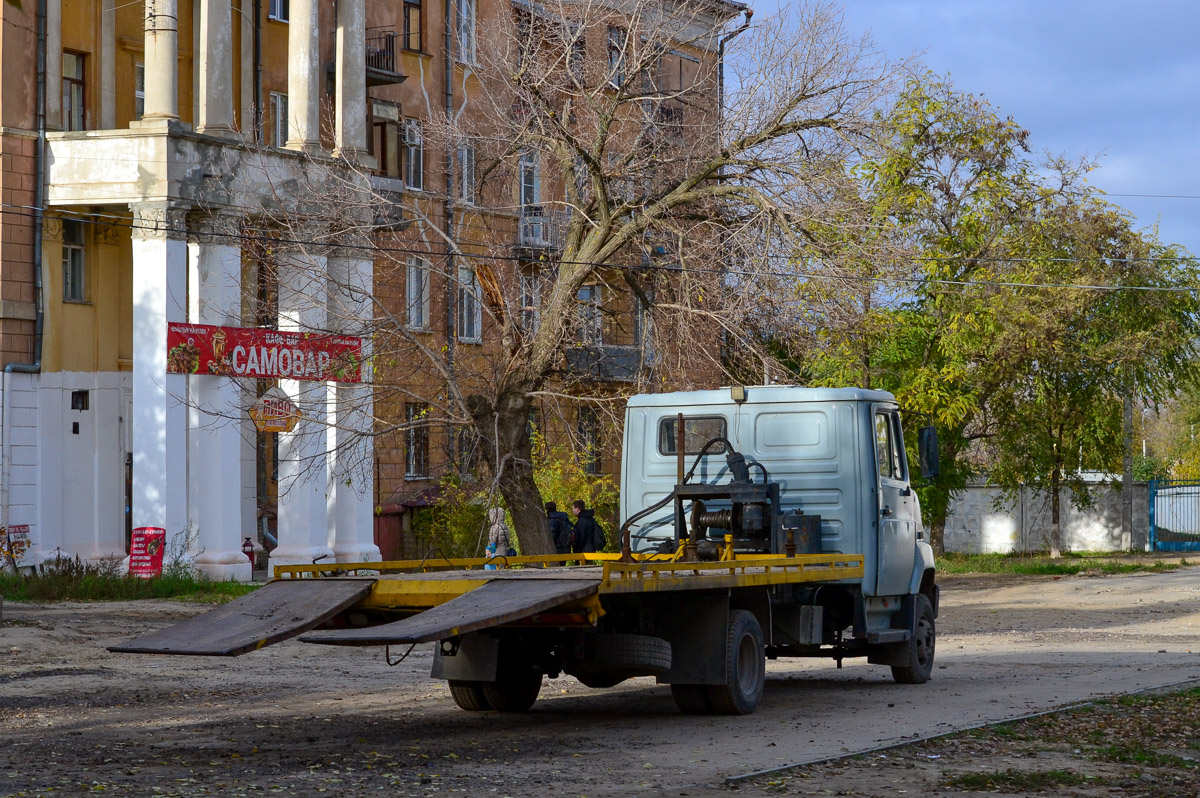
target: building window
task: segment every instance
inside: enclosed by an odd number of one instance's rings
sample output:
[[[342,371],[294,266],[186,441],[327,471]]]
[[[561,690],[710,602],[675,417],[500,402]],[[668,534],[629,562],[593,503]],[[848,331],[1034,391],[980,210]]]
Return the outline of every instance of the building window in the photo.
[[[272,146],[280,148],[285,147],[288,137],[288,96],[282,93],[270,92],[271,125],[272,133],[271,142]]]
[[[290,18],[290,0],[270,0],[268,17],[270,19],[282,22],[288,22]]]
[[[541,278],[540,274],[535,273],[521,273],[520,278],[520,295],[522,324],[525,330],[531,334],[536,332],[540,324]]]
[[[467,266],[459,266],[458,306],[458,339],[463,342],[474,343],[481,342],[482,313],[479,284],[473,269]]]
[[[472,65],[476,63],[476,7],[475,0],[455,0],[456,16],[455,14],[456,29],[455,56],[458,61]]]
[[[409,256],[407,260],[406,275],[406,323],[409,328],[423,330],[428,328],[430,316],[430,266],[428,260],[415,256]]]
[[[607,33],[608,78],[613,87],[620,88],[623,84],[625,79],[626,59],[625,49],[626,43],[626,34],[624,30],[618,27],[608,26]]]
[[[415,51],[421,51],[421,27],[422,5],[421,0],[405,0],[403,11],[403,47],[408,50]]]
[[[520,196],[520,204],[524,207],[535,206],[540,203],[540,173],[538,152],[526,152],[521,156],[519,164]]]
[[[586,345],[598,345],[602,343],[601,289],[599,285],[587,285],[580,288],[577,293],[579,334],[579,342]]]
[[[134,62],[134,118],[139,121],[144,116],[145,94],[145,68],[143,62]]]
[[[577,430],[580,462],[587,473],[598,475],[601,471],[601,458],[599,446],[599,422],[595,411],[589,407],[582,407],[578,409],[577,422]]]
[[[475,181],[476,177],[475,158],[475,148],[467,143],[457,148],[458,171],[457,176],[457,198],[460,202],[471,205],[475,204],[476,194]]]
[[[423,145],[422,124],[420,120],[414,119],[405,119],[403,125],[403,142],[404,182],[407,187],[419,190],[423,188]]]
[[[571,41],[567,67],[569,76],[575,83],[582,83],[584,76],[584,68],[586,56],[586,40],[584,31],[581,29],[576,32],[576,37]]]
[[[425,478],[428,473],[428,427],[426,421],[429,412],[428,405],[421,403],[405,403],[406,439],[405,478]]]
[[[63,233],[62,261],[63,269],[63,302],[86,302],[85,265],[85,248],[83,222],[76,220],[63,220]]]
[[[85,55],[65,51],[62,55],[62,88],[63,96],[62,109],[64,130],[71,131],[86,130],[85,83]]]

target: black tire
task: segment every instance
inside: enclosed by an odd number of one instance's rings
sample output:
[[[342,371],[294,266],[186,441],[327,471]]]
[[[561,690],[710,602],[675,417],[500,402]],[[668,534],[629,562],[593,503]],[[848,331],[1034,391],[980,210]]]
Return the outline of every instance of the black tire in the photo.
[[[482,682],[458,680],[449,680],[449,687],[452,697],[458,707],[467,711],[485,711],[492,708],[482,690]]]
[[[915,601],[916,628],[913,637],[905,644],[906,664],[899,666],[891,666],[894,681],[904,684],[922,684],[928,681],[933,669],[936,641],[936,627],[932,606],[928,598],[923,594],[916,594]]]
[[[743,715],[753,713],[760,699],[765,685],[765,655],[762,631],[755,615],[747,610],[735,610],[730,613],[727,630],[725,658],[726,678],[724,685],[707,685],[708,699],[715,713],[726,715]]]
[[[529,709],[537,699],[542,685],[542,673],[531,669],[519,669],[504,675],[496,682],[479,682],[482,695],[492,709],[503,712],[523,712]]]
[[[672,684],[671,689],[673,697],[680,711],[684,714],[693,715],[712,714],[714,710],[708,696],[708,686],[691,684]]]
[[[568,671],[587,687],[600,688],[611,687],[626,679],[641,676],[661,676],[670,671],[672,660],[672,650],[669,641],[654,636],[631,634],[600,634],[588,641],[586,659],[572,664]]]

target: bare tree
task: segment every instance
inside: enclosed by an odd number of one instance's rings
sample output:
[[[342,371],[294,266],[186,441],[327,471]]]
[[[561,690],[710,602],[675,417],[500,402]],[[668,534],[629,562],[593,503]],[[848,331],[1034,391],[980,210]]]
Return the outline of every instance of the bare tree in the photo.
[[[479,20],[479,47],[447,114],[433,113],[423,132],[428,151],[445,153],[446,196],[402,197],[405,225],[392,225],[397,198],[379,190],[363,171],[330,164],[321,180],[286,187],[290,200],[261,212],[261,223],[286,233],[301,264],[306,240],[324,248],[367,246],[375,263],[373,306],[375,435],[392,436],[434,422],[469,429],[512,516],[523,553],[553,552],[534,475],[527,426],[534,405],[577,396],[602,406],[612,394],[588,388],[597,372],[623,368],[636,388],[713,386],[729,350],[766,368],[772,358],[752,333],[755,317],[798,312],[777,290],[776,272],[802,251],[820,257],[846,238],[846,220],[861,218],[848,166],[879,124],[876,112],[902,70],[847,33],[834,6],[808,2],[761,23],[733,4],[695,0],[671,4],[655,0],[548,0]],[[410,313],[414,299],[443,307],[453,325],[439,346]],[[603,344],[610,327],[625,324],[639,363],[615,362]],[[635,313],[615,314],[590,286],[622,295]],[[438,275],[448,290],[432,299],[414,281]],[[485,331],[489,340],[470,350],[454,343]],[[420,419],[404,415],[405,402],[424,405]],[[299,217],[289,209],[300,205],[320,208]],[[311,233],[314,217],[324,220],[321,237]]]

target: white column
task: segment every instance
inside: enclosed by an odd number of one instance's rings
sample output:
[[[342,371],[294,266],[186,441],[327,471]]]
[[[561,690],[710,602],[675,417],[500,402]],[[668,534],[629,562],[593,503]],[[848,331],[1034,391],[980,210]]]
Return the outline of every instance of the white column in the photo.
[[[187,527],[187,449],[186,376],[166,373],[167,321],[186,321],[187,244],[184,239],[185,221],[184,211],[164,202],[133,205],[132,253],[133,265],[133,485],[132,514],[133,526],[163,527],[172,543]]]
[[[255,102],[253,71],[254,62],[253,57],[253,0],[240,0],[240,9],[236,16],[240,32],[240,122],[239,130],[248,139],[253,137],[255,126]]]
[[[327,443],[329,407],[329,392],[326,382],[281,380],[280,387],[300,409],[302,417],[293,432],[279,434],[278,471],[278,546],[271,554],[270,566],[295,564],[310,565],[318,558],[333,562],[333,553],[328,544],[328,497],[330,493]],[[279,266],[279,327],[285,330],[324,331],[327,319],[327,278],[325,254],[310,247],[305,251],[292,250],[283,254]]]
[[[100,129],[112,129],[116,127],[116,86],[115,75],[116,47],[115,0],[103,0],[101,13],[100,74]]]
[[[192,377],[194,425],[191,430],[193,459],[190,465],[195,492],[196,570],[210,579],[250,581],[253,569],[241,549],[244,539],[254,534],[254,518],[244,517],[242,495],[243,439],[249,435],[242,395],[234,379],[224,376],[200,375]],[[192,294],[195,298],[195,321],[204,325],[241,326],[241,249],[235,237],[236,221],[230,216],[215,214],[197,220],[196,233],[188,243],[190,261],[195,278]]]
[[[231,11],[230,0],[200,0],[199,110],[197,132],[213,135],[227,135],[233,131],[233,100],[232,96],[233,78]]]
[[[336,60],[335,154],[357,163],[366,153],[366,89],[365,66],[365,0],[339,0],[337,7]]]
[[[46,41],[45,50],[46,68],[45,72],[46,102],[46,125],[49,130],[62,130],[62,87],[61,0],[46,0]]]
[[[289,116],[287,148],[304,151],[320,151],[319,123],[320,73],[318,0],[291,0],[289,9],[288,68],[288,98]]]
[[[330,466],[332,486],[329,537],[337,562],[375,562],[382,558],[374,537],[374,512],[373,393],[369,383],[371,375],[368,367],[364,365],[363,384],[333,383],[333,423],[330,428],[329,445],[332,453]],[[364,360],[370,356],[369,338],[373,308],[371,300],[373,262],[359,251],[346,250],[329,260],[330,286],[329,327],[348,335],[365,337]]]
[[[144,119],[178,119],[178,0],[145,0],[145,80]]]

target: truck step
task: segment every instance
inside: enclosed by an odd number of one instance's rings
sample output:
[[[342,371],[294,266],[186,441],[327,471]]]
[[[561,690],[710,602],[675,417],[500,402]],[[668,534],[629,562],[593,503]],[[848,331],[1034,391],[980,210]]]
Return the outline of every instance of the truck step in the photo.
[[[910,630],[904,629],[891,629],[875,632],[869,632],[867,636],[867,643],[873,645],[882,644],[901,643],[906,642],[911,638],[911,634]]]

